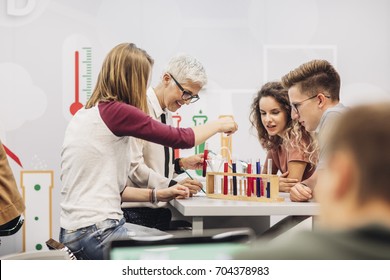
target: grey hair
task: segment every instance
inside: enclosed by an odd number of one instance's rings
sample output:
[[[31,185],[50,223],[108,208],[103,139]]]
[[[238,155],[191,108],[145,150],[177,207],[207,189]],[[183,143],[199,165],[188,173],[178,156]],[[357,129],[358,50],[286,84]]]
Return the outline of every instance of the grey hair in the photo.
[[[207,76],[204,68],[200,61],[193,57],[189,55],[184,54],[180,54],[173,57],[169,62],[164,72],[164,73],[168,73],[173,75],[176,80],[180,83],[190,82],[198,85],[202,88],[207,82]]]

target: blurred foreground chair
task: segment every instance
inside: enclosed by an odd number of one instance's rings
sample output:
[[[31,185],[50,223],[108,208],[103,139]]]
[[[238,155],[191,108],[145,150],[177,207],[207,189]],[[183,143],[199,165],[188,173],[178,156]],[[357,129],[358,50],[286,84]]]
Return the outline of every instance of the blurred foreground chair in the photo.
[[[258,237],[265,239],[273,239],[281,235],[286,233],[304,221],[312,217],[313,216],[306,215],[308,216],[296,216],[292,215],[284,218],[270,228],[264,232],[259,236]]]
[[[27,252],[12,254],[1,257],[1,260],[70,260],[70,256],[69,255],[66,251],[56,250],[51,250],[49,251],[35,251]]]
[[[63,244],[51,238],[45,242],[46,244],[49,250],[49,251],[43,250],[45,251],[32,251],[7,255],[0,258],[2,260],[76,260],[76,258],[72,252]]]

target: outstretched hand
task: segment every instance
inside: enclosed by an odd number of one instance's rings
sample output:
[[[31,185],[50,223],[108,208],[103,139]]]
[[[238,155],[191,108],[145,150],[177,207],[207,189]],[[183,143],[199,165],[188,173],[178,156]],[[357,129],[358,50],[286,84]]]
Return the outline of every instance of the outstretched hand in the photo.
[[[238,125],[234,120],[232,117],[223,117],[218,119],[220,126],[219,132],[223,132],[227,134],[227,136],[228,136],[234,133],[238,130]]]
[[[191,169],[195,170],[198,169],[202,169],[204,160],[204,154],[197,154],[185,158],[181,158],[180,160],[183,168],[186,169]]]

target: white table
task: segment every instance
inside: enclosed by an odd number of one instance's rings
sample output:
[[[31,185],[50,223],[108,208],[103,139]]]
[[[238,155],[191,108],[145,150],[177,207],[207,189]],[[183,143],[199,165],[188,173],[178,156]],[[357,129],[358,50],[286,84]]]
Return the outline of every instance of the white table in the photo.
[[[193,232],[200,233],[203,231],[203,218],[207,216],[271,216],[275,215],[314,216],[319,214],[319,206],[317,202],[291,202],[287,193],[280,193],[281,196],[285,198],[285,202],[262,202],[240,201],[216,199],[212,199],[205,196],[197,196],[186,199],[176,199],[171,201],[170,204],[174,207],[184,216],[192,218],[192,226]]]

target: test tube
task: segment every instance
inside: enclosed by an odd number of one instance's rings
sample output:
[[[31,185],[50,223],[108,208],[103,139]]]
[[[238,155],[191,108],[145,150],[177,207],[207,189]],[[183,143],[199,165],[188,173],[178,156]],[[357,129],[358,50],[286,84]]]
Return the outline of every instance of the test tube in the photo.
[[[235,195],[236,197],[237,193],[237,176],[234,175],[233,178],[233,195]],[[232,162],[232,173],[236,173],[236,162],[234,162],[236,161]]]
[[[251,196],[253,192],[252,187],[252,178],[248,176],[247,179],[247,191],[246,193],[249,198]],[[247,174],[251,174],[252,172],[252,166],[251,162],[249,162],[247,168]]]
[[[268,175],[272,175],[272,159],[268,159],[267,168],[267,173]]]
[[[256,178],[256,196],[259,197],[261,196],[261,178]],[[261,174],[261,170],[260,159],[257,163],[256,161],[256,172],[257,174]]]
[[[202,176],[205,177],[206,177],[207,166],[208,150],[208,145],[207,143],[205,144],[204,155],[203,169]]]
[[[223,194],[226,195],[228,194],[228,180],[227,175],[224,175],[223,178]],[[228,173],[228,163],[226,160],[224,163],[224,172],[225,174]]]

